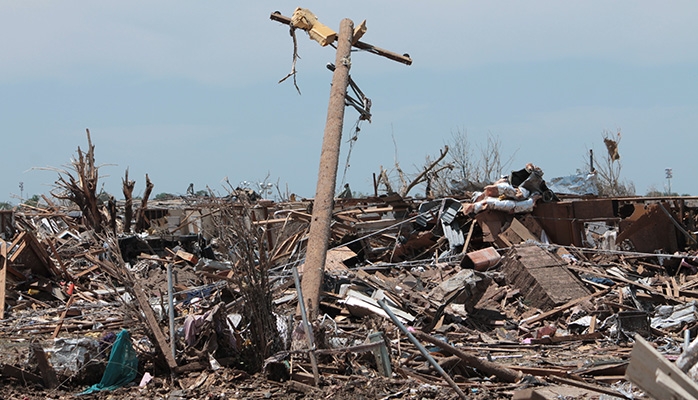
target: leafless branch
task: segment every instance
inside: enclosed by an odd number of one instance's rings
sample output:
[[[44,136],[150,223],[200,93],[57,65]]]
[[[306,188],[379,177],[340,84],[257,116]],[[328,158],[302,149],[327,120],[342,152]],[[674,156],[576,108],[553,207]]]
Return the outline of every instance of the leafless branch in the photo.
[[[440,164],[439,163],[446,157],[449,147],[446,145],[442,151],[441,149],[440,156],[436,160],[429,165],[424,168],[424,170],[405,187],[401,191],[401,196],[406,196],[412,188],[423,182],[427,179],[427,174]]]

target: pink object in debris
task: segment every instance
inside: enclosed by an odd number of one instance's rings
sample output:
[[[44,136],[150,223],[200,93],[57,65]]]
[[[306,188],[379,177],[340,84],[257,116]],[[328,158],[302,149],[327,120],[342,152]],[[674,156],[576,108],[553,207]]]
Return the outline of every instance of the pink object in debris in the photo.
[[[149,372],[145,372],[140,382],[139,387],[143,387],[147,385],[147,383],[151,381],[153,377]]]

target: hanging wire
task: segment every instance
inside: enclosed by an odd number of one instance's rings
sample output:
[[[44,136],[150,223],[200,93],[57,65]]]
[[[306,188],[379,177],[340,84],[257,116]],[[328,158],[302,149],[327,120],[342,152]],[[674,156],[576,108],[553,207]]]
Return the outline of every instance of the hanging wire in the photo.
[[[350,106],[357,110],[359,116],[353,128],[353,134],[349,140],[349,148],[341,182],[341,186],[346,185],[346,177],[350,164],[350,159],[354,144],[358,139],[358,135],[360,131],[360,125],[362,121],[366,121],[371,122],[371,112],[370,112],[372,103],[370,99],[366,97],[351,77],[349,74],[348,79],[348,88],[350,88],[354,97],[348,93],[345,94],[345,106]],[[335,65],[331,63],[327,63],[327,69],[334,72],[335,70]]]
[[[358,135],[360,131],[360,124],[362,120],[360,116],[354,125],[353,130],[354,131],[352,137],[348,141],[349,145],[349,149],[347,155],[340,187],[346,185],[346,178],[348,170],[350,166],[350,159],[352,151],[354,145],[358,139]]]
[[[360,115],[360,120],[366,120],[371,122],[371,107],[372,103],[370,98],[366,97],[352,78],[351,75],[348,75],[348,87],[352,90],[353,94],[356,98],[352,97],[349,93],[345,93],[345,105],[354,107]],[[335,65],[329,62],[326,66],[328,70],[335,72]]]
[[[354,107],[358,111],[360,115],[359,120],[366,120],[371,122],[371,112],[370,112],[372,103],[370,99],[364,95],[364,94],[349,75],[349,86],[352,90],[354,94],[358,99],[354,98],[348,94],[346,94],[345,99],[345,104]]]

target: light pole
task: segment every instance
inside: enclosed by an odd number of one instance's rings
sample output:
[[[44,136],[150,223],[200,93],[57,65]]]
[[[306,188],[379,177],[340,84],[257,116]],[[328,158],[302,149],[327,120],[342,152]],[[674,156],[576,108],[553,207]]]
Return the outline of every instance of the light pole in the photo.
[[[671,196],[672,192],[671,187],[671,180],[673,176],[672,169],[673,168],[666,168],[665,170],[667,182],[668,191],[666,195]]]
[[[258,185],[260,189],[263,198],[264,198],[268,197],[265,195],[270,195],[273,193],[271,189],[275,186],[271,183],[261,182]]]

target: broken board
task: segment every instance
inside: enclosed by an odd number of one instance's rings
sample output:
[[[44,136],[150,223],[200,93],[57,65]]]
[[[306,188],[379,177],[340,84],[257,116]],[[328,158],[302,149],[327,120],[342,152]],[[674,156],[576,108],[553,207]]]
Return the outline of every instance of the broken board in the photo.
[[[636,335],[634,345],[630,357],[630,362],[626,371],[626,378],[640,387],[648,394],[657,399],[698,399],[698,385],[675,365],[669,361],[650,344],[640,336]]]

